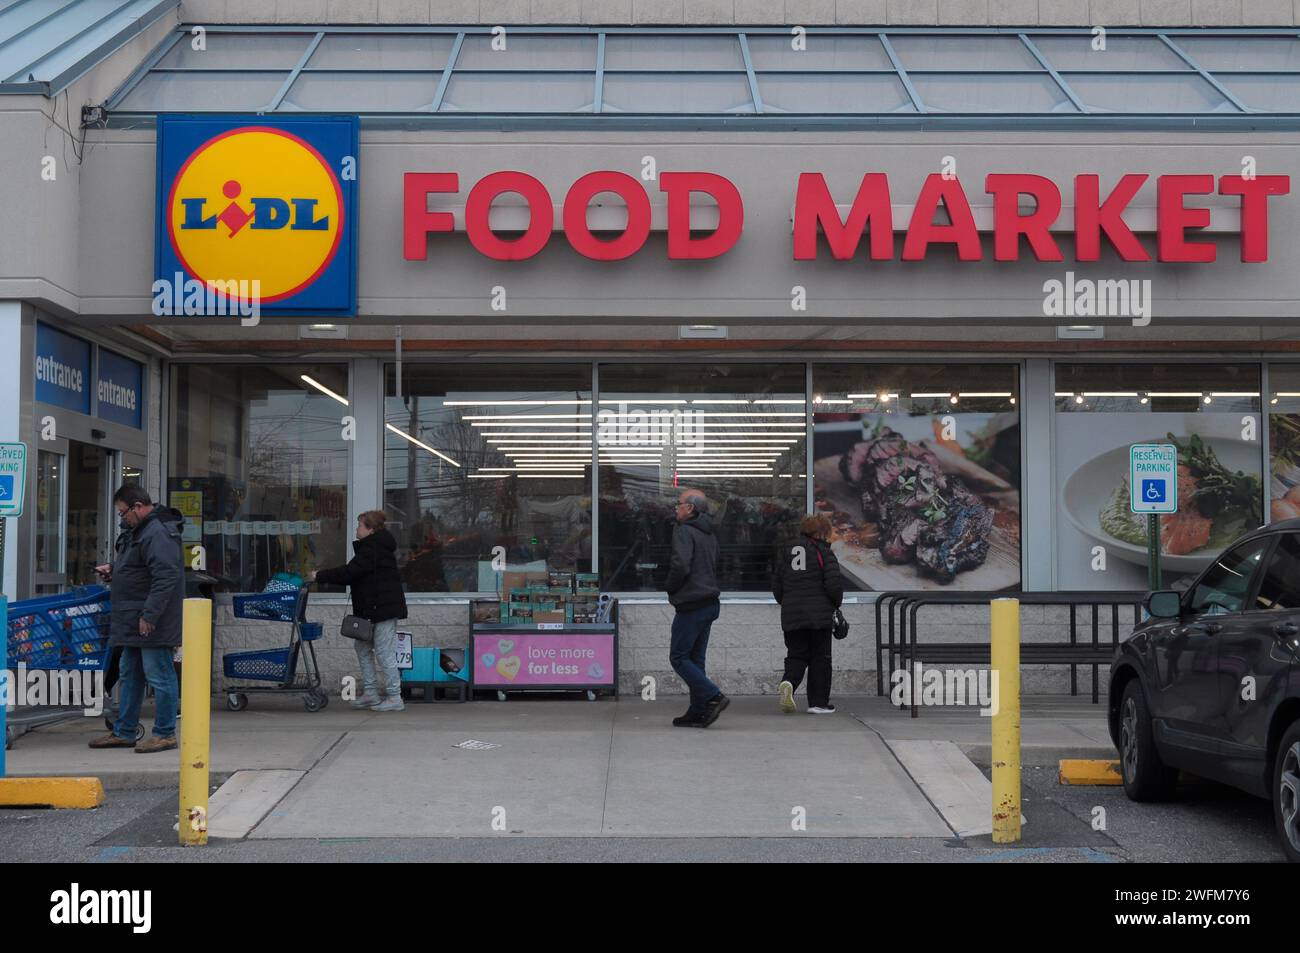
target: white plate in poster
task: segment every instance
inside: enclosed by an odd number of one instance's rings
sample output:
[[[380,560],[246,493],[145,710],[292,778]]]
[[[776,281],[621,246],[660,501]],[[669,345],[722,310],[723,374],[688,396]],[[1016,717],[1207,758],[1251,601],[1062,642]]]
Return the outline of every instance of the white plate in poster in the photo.
[[[1103,453],[1080,465],[1066,480],[1063,490],[1063,508],[1068,519],[1083,535],[1106,548],[1107,552],[1127,562],[1145,566],[1147,562],[1146,546],[1129,543],[1111,536],[1100,526],[1100,513],[1128,474],[1130,444],[1124,444]],[[1202,437],[1203,441],[1213,450],[1222,464],[1230,470],[1258,474],[1261,460],[1260,443],[1220,437]],[[1185,573],[1198,572],[1208,566],[1219,551],[1213,547],[1182,555],[1161,554],[1162,570]],[[1168,441],[1162,438],[1132,441],[1136,443]]]

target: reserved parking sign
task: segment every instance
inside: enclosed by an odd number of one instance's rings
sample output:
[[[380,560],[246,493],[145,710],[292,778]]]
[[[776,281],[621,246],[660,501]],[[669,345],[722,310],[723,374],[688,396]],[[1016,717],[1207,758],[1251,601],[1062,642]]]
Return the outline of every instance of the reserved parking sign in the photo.
[[[1171,444],[1137,444],[1130,447],[1130,503],[1132,513],[1158,514],[1177,512],[1177,447]]]

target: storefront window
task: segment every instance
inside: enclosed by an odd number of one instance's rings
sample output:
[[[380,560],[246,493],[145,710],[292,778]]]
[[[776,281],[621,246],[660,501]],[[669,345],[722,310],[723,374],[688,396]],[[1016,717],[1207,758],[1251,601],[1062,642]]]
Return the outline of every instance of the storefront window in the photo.
[[[770,591],[772,561],[776,545],[794,531],[806,505],[805,365],[729,364],[601,364],[597,426],[600,460],[600,572],[604,588],[616,591],[661,591],[668,570],[676,498],[684,488],[699,488],[711,502],[712,518],[721,548],[718,580],[723,591]]]
[[[34,569],[36,573],[62,575],[64,567],[64,543],[62,525],[64,470],[64,455],[42,450],[37,453],[36,488],[36,528]]]
[[[347,561],[352,533],[347,504],[349,448],[344,417],[348,416],[348,374],[346,365],[178,364],[172,367],[170,448],[166,503],[185,514],[184,537],[188,562],[193,565],[194,546],[203,545],[207,572],[218,579],[217,589],[258,592],[277,571],[301,575]]]
[[[1013,365],[815,365],[813,369],[814,473],[815,509],[832,517],[832,541],[847,587],[862,590],[909,590],[939,588],[1012,591],[1020,586],[1020,420],[1017,399],[1018,369]]]
[[[1147,518],[1131,513],[1128,478],[1130,445],[1137,443],[1173,443],[1179,448],[1178,512],[1159,517],[1164,584],[1181,586],[1206,567],[1232,540],[1263,523],[1262,447],[1259,368],[1254,365],[1124,365],[1064,364],[1056,366],[1055,387],[1056,414],[1057,588],[1064,590],[1144,589],[1147,585]]]
[[[402,397],[385,397],[384,506],[399,544],[399,563],[408,592],[490,592],[501,587],[500,570],[589,572],[591,567],[591,365],[510,364],[410,364],[402,366]],[[396,367],[387,366],[385,395],[396,393]]]
[[[1300,517],[1300,365],[1275,365],[1269,367],[1270,390],[1268,408],[1271,488],[1270,521]]]

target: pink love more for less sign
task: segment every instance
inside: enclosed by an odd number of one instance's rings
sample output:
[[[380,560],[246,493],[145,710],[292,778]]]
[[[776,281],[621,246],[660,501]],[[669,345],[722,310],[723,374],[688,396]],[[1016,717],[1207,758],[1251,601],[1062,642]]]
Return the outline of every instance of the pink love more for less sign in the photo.
[[[612,636],[564,633],[475,633],[473,637],[474,669],[474,685],[479,686],[512,687],[543,686],[571,686],[583,688],[595,685],[613,685],[615,676],[614,641]]]

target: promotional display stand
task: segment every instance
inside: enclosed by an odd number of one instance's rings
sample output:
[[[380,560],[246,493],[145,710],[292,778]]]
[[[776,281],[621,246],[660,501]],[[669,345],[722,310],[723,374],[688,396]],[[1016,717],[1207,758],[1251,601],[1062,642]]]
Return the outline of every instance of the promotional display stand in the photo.
[[[562,622],[510,623],[475,621],[474,603],[470,607],[471,690],[495,689],[500,700],[505,700],[509,693],[525,691],[584,691],[590,701],[602,694],[618,695],[618,605],[616,600],[609,600],[608,622]]]

